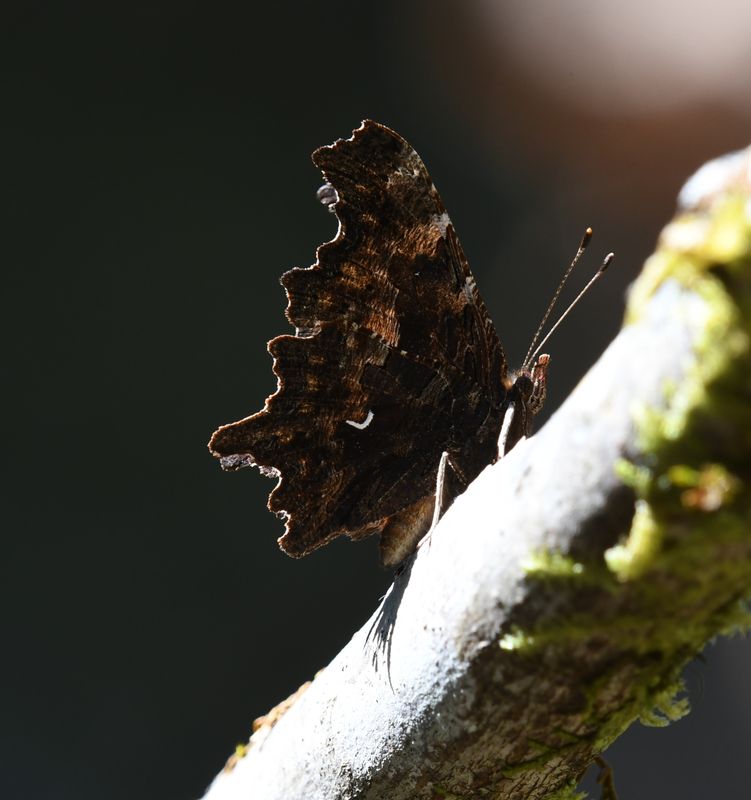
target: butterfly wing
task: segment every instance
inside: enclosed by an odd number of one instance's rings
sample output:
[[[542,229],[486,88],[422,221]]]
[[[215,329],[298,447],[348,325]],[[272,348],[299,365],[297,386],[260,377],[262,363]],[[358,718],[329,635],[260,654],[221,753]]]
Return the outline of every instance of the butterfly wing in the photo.
[[[285,519],[287,529],[279,544],[289,555],[303,556],[342,533],[358,539],[417,516],[423,529],[431,511],[436,472],[442,452],[447,449],[461,488],[495,458],[507,362],[446,211],[419,156],[399,135],[384,126],[367,120],[350,138],[319,149],[312,155],[329,184],[324,201],[332,204],[340,225],[335,239],[318,247],[316,264],[306,269],[293,269],[281,278],[288,297],[287,317],[296,329],[295,335],[280,336],[268,343],[279,385],[261,412],[217,430],[208,446],[226,470],[254,464],[280,479],[269,499],[269,508]]]

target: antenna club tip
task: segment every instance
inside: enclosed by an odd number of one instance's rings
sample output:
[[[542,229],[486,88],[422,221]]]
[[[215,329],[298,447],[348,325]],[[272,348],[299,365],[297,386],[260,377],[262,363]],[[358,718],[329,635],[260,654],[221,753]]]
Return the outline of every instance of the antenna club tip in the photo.
[[[606,255],[606,256],[599,271],[601,273],[605,271],[615,258],[615,253],[611,252]]]
[[[593,232],[591,227],[587,227],[582,237],[580,245],[580,251],[587,247],[592,237]]]

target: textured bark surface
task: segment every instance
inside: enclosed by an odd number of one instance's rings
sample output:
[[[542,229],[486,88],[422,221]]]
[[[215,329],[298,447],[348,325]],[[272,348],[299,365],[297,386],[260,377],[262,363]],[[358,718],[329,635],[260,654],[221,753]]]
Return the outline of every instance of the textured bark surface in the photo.
[[[484,797],[536,799],[566,792],[596,756],[639,715],[677,716],[685,710],[673,698],[681,668],[707,640],[739,619],[738,603],[751,589],[751,542],[748,493],[742,488],[751,476],[748,435],[750,396],[748,326],[740,311],[750,308],[751,263],[748,232],[724,265],[715,251],[689,257],[697,278],[671,277],[667,269],[642,281],[631,320],[562,407],[538,434],[486,469],[446,513],[430,541],[396,579],[381,608],[273,727],[265,726],[252,739],[247,753],[217,778],[206,797],[295,799]],[[712,334],[715,349],[729,343],[731,370],[716,368],[700,392],[681,393],[704,369]],[[718,202],[700,191],[692,206],[707,205],[707,222]],[[662,237],[669,248],[680,238],[675,226]],[[725,327],[718,333],[719,305]]]

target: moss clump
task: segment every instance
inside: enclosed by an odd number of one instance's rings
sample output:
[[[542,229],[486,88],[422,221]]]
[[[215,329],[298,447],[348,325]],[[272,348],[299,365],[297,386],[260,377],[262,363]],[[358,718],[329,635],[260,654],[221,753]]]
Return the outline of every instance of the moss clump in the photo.
[[[669,225],[661,237],[662,247],[649,263],[631,294],[628,316],[631,320],[658,285],[666,280],[675,280],[702,297],[706,311],[693,362],[680,385],[668,387],[664,409],[642,409],[637,418],[637,440],[642,456],[638,465],[621,465],[619,472],[639,497],[631,530],[625,540],[606,553],[606,563],[619,581],[632,581],[652,572],[672,572],[682,585],[694,583],[697,601],[705,591],[712,595],[712,583],[723,580],[742,591],[751,589],[751,571],[746,561],[723,558],[720,566],[711,564],[711,555],[747,545],[751,528],[751,506],[747,489],[751,474],[751,222],[748,196],[738,192],[718,200],[709,214],[688,213]]]
[[[586,792],[577,791],[577,781],[571,781],[566,784],[560,789],[547,796],[546,800],[586,800],[587,796]]]
[[[569,557],[559,553],[547,551],[540,551],[529,555],[524,565],[525,571],[530,577],[549,578],[569,577],[573,578],[583,576],[585,572],[583,564]]]
[[[688,698],[679,696],[685,692],[685,686],[682,680],[677,680],[676,682],[662,690],[655,693],[648,698],[652,707],[641,712],[639,719],[643,724],[652,727],[666,727],[670,722],[679,720],[688,714],[690,709]]]

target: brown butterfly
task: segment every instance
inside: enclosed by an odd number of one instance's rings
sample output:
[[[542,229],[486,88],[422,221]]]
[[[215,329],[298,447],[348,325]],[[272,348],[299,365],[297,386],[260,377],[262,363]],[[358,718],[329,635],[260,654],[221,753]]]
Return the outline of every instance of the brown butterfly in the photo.
[[[528,434],[544,400],[548,355],[533,356],[517,374],[509,374],[507,361],[447,212],[421,159],[405,140],[385,126],[366,120],[350,138],[316,150],[312,158],[326,179],[318,198],[335,212],[340,225],[335,239],[320,246],[313,267],[292,269],[280,278],[289,299],[286,315],[296,334],[279,336],[268,343],[279,385],[260,412],[216,430],[208,446],[226,471],[254,465],[278,480],[267,507],[285,520],[286,529],[278,544],[290,556],[302,557],[343,533],[355,540],[379,532],[382,562],[393,566],[409,555],[443,510],[486,467]]]

